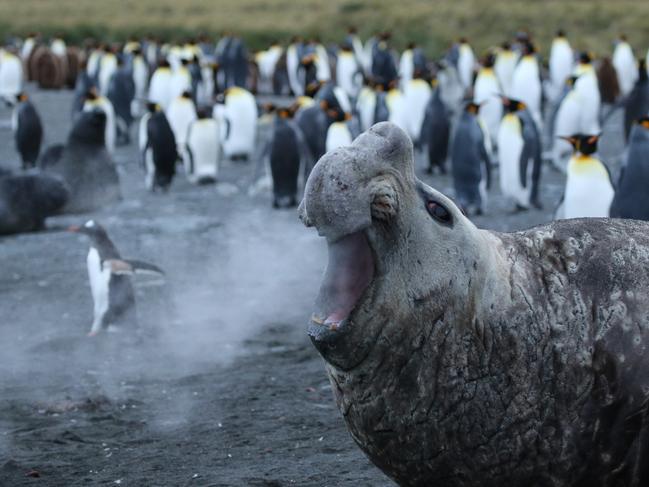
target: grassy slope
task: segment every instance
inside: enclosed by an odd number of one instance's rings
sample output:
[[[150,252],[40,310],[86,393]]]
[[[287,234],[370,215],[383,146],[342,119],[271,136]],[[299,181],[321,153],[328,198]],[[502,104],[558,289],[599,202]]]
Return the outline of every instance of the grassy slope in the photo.
[[[318,35],[326,41],[338,41],[349,24],[357,25],[364,37],[379,29],[391,29],[395,35],[395,44],[400,47],[411,38],[424,45],[431,54],[441,53],[449,42],[463,35],[468,37],[479,51],[498,43],[520,28],[529,28],[545,50],[555,30],[560,27],[565,28],[577,47],[603,54],[610,52],[612,39],[621,32],[627,33],[631,43],[643,52],[649,45],[649,30],[645,27],[649,14],[649,1],[643,0],[444,0],[147,0],[2,0],[0,4],[0,33],[24,33],[36,29],[48,35],[59,30],[74,41],[90,35],[121,40],[130,33],[141,34],[153,32],[165,37],[178,37],[202,31],[215,34],[227,29],[242,33],[253,48],[263,46],[272,38],[287,39],[291,34]]]

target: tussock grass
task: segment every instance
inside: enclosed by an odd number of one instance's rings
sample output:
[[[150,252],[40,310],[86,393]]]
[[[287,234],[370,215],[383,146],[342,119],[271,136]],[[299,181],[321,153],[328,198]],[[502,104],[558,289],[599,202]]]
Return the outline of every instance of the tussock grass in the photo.
[[[203,32],[216,36],[224,30],[240,32],[252,48],[264,47],[272,39],[286,40],[293,35],[318,36],[326,42],[337,42],[342,38],[348,25],[357,25],[364,39],[376,30],[393,30],[395,45],[400,48],[412,39],[424,46],[429,54],[438,55],[454,40],[461,36],[467,36],[479,52],[498,44],[520,29],[528,29],[533,33],[543,52],[547,52],[551,38],[558,28],[565,29],[576,48],[590,50],[603,55],[611,52],[613,38],[624,32],[639,55],[644,55],[649,45],[649,30],[645,27],[649,14],[649,2],[645,0],[412,0],[2,0],[0,4],[0,34],[24,34],[30,31],[39,31],[46,35],[62,32],[67,39],[77,42],[89,36],[121,41],[129,35],[155,34],[165,38],[177,39]]]

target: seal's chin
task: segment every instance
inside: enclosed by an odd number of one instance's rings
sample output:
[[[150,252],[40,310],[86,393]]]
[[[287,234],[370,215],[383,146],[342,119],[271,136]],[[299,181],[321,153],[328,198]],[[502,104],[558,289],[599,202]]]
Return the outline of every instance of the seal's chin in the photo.
[[[328,244],[328,264],[316,303],[316,309],[311,319],[309,333],[313,339],[318,340],[331,333],[342,329],[349,324],[349,318],[374,278],[375,270],[373,254],[366,235],[362,230],[348,235]]]

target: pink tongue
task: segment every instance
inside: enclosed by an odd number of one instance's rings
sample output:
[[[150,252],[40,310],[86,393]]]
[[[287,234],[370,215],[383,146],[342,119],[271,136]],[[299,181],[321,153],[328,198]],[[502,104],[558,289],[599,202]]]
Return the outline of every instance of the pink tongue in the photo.
[[[329,256],[327,268],[317,301],[318,309],[326,316],[325,324],[337,323],[348,317],[371,282],[374,274],[374,265],[371,251],[364,232],[357,232],[346,236],[333,243],[329,243]]]

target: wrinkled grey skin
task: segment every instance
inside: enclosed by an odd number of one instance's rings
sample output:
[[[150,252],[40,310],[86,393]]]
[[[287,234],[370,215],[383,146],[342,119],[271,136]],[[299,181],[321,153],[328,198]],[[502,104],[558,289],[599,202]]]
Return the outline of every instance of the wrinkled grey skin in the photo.
[[[362,229],[367,237],[375,260],[375,277],[346,321],[334,330],[312,321],[308,329],[314,344],[324,356],[337,403],[355,441],[378,467],[402,486],[649,486],[649,416],[647,412],[649,369],[646,347],[649,337],[649,225],[642,222],[601,219],[566,220],[508,235],[477,229],[448,198],[418,181],[414,175],[411,145],[406,135],[393,124],[381,123],[359,137],[352,146],[328,153],[317,163],[307,183],[299,217],[331,242]],[[443,225],[430,216],[424,203],[430,199],[444,205],[452,214],[453,225]]]

